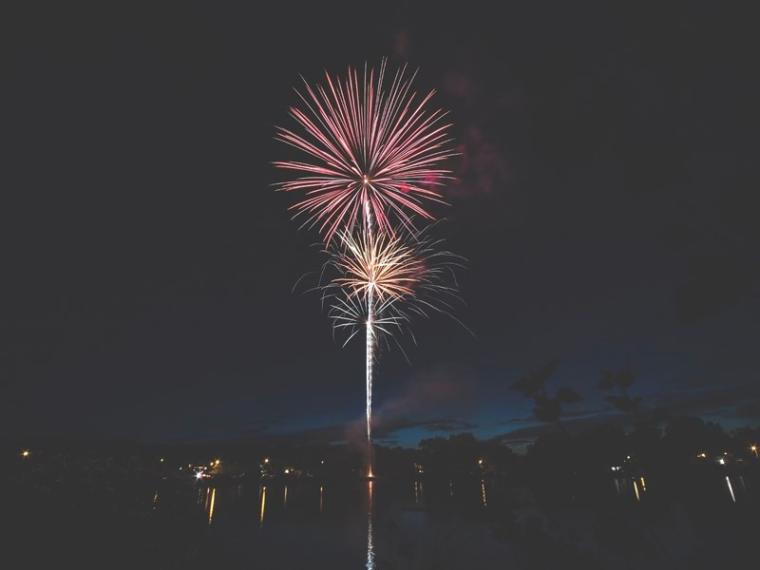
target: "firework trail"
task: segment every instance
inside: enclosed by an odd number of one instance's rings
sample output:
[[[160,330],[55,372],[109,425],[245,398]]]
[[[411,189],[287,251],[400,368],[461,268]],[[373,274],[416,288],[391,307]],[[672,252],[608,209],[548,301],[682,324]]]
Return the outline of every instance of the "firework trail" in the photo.
[[[463,266],[463,259],[443,249],[443,242],[432,238],[426,230],[415,235],[399,234],[393,236],[342,231],[326,251],[328,258],[323,274],[328,273],[333,275],[321,289],[330,302],[329,314],[334,330],[347,332],[344,346],[363,329],[366,333],[367,429],[368,441],[371,441],[372,395],[373,366],[380,340],[393,343],[404,352],[400,339],[407,332],[416,343],[410,324],[414,317],[429,317],[432,311],[447,314],[459,322],[453,314],[454,305],[459,301],[455,271]]]
[[[302,132],[278,126],[276,139],[305,154],[304,160],[278,161],[273,164],[294,174],[293,178],[278,185],[279,190],[301,192],[304,196],[291,207],[296,216],[305,216],[304,225],[317,228],[328,246],[340,235],[339,254],[332,260],[345,276],[332,282],[331,287],[345,288],[346,292],[332,307],[333,325],[355,327],[359,321],[352,319],[362,315],[365,334],[366,426],[371,477],[372,387],[378,333],[384,333],[408,320],[408,315],[397,306],[401,300],[414,298],[422,261],[412,255],[421,252],[396,240],[401,228],[408,237],[417,235],[412,218],[434,219],[425,202],[443,202],[438,189],[452,174],[440,164],[454,155],[443,110],[426,110],[434,91],[420,98],[412,88],[416,73],[408,74],[405,66],[396,71],[390,79],[384,59],[378,71],[365,67],[360,81],[358,70],[349,68],[345,80],[325,73],[325,85],[312,86],[304,81],[305,94],[296,90],[304,108],[290,107],[290,114]]]
[[[367,315],[365,338],[365,411],[368,459],[368,477],[373,477],[372,432],[372,410],[373,380],[375,353],[375,332],[374,328],[375,312],[375,289],[377,284],[375,267],[370,266],[367,275],[370,279],[367,283],[366,293]],[[374,236],[371,207],[368,200],[364,200],[363,204],[365,245],[369,251],[374,250],[377,240]],[[365,187],[369,184],[366,175],[362,183]],[[361,258],[362,250],[356,250]],[[358,269],[362,266],[354,266]]]

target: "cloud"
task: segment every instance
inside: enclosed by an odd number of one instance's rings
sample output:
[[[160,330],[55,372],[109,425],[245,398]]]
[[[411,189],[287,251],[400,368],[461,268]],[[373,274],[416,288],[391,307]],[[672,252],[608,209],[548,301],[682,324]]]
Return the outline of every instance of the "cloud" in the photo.
[[[351,422],[335,424],[300,430],[277,433],[270,433],[256,432],[252,435],[265,437],[269,442],[276,441],[309,444],[349,443],[359,445],[363,445],[365,441],[365,424],[363,418]],[[427,419],[413,419],[402,417],[379,419],[373,426],[373,438],[388,444],[398,443],[395,435],[404,430],[417,428],[421,428],[432,433],[439,432],[448,432],[472,430],[479,426],[456,418],[446,417],[439,417]]]
[[[470,124],[463,134],[457,149],[460,159],[455,172],[456,180],[445,189],[446,196],[459,198],[469,196],[473,194],[491,194],[504,188],[511,179],[511,168],[502,149],[492,142],[484,130],[476,124]]]
[[[599,425],[625,426],[631,421],[628,415],[609,412],[610,413],[596,414],[570,419],[563,420],[562,425],[563,429],[570,433],[578,433]],[[496,440],[508,445],[521,446],[531,443],[538,437],[543,434],[557,429],[554,425],[544,424],[534,424],[495,436],[492,439]]]
[[[458,432],[472,430],[478,428],[478,424],[453,418],[447,418],[449,419],[434,420],[429,422],[423,426],[429,431],[434,432]]]
[[[406,429],[421,428],[431,433],[440,432],[455,432],[473,430],[479,425],[456,418],[446,417],[437,418],[417,420],[402,418],[396,418],[391,421],[385,422],[379,422],[379,425],[375,427],[375,435],[380,439],[385,439],[389,436]]]
[[[442,79],[443,92],[450,102],[452,112],[463,129],[455,133],[460,157],[454,172],[456,180],[445,189],[446,196],[452,198],[465,198],[477,195],[488,195],[505,190],[515,177],[510,152],[509,133],[515,131],[515,126],[526,122],[525,99],[522,87],[518,84],[500,85],[497,96],[483,76],[475,75],[471,70],[478,62],[466,61],[461,65],[448,69]],[[498,129],[495,125],[510,125],[503,129]],[[463,56],[468,60],[472,56]]]
[[[440,365],[414,376],[407,382],[404,391],[385,401],[375,410],[374,421],[374,430],[378,438],[383,438],[406,429],[421,428],[431,433],[473,430],[479,426],[463,419],[471,416],[477,400],[478,381],[475,372],[465,367]]]
[[[760,419],[760,386],[745,384],[710,388],[673,391],[662,395],[657,399],[654,407],[664,409],[670,416],[720,416],[733,419]],[[570,433],[576,433],[601,425],[624,427],[630,424],[630,415],[605,410],[582,410],[567,414],[563,414],[562,427]],[[532,424],[495,436],[494,439],[506,444],[519,447],[531,443],[539,436],[556,428],[552,425],[533,423]],[[535,422],[531,417],[504,421],[502,425]]]
[[[392,43],[392,51],[398,57],[406,59],[409,53],[411,40],[409,32],[403,28],[397,32],[393,38]]]
[[[561,418],[562,417],[563,421],[573,419],[590,417],[596,415],[605,415],[610,413],[610,408],[596,408],[594,409],[568,410],[567,411],[563,410]],[[537,421],[533,415],[528,417],[513,418],[498,422],[498,425],[509,425],[532,424]]]
[[[415,418],[428,419],[432,417],[458,417],[466,415],[473,409],[478,384],[475,372],[465,367],[440,365],[416,375],[409,380],[404,391],[382,403],[375,411],[375,416],[378,422],[390,422],[397,418]]]
[[[670,391],[661,395],[656,402],[656,407],[663,408],[672,415],[693,415],[697,416],[712,415],[734,418],[748,417],[747,410],[760,408],[760,386],[753,384],[740,384],[727,386],[709,387],[697,389]]]
[[[440,365],[414,375],[405,384],[405,388],[395,396],[387,399],[375,408],[373,416],[373,438],[387,442],[394,440],[396,435],[405,430],[418,428],[433,433],[473,430],[479,426],[462,419],[469,416],[474,408],[478,383],[473,371],[465,367]],[[313,443],[328,443],[345,442],[362,446],[366,437],[365,419],[361,417],[349,422],[277,434],[277,437],[284,437],[291,441],[299,441]]]

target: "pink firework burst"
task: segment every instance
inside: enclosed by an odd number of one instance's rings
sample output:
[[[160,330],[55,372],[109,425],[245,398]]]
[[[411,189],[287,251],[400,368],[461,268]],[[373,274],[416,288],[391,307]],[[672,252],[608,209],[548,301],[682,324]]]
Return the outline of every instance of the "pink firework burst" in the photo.
[[[443,202],[437,188],[450,178],[450,171],[441,166],[442,162],[455,155],[448,133],[449,124],[444,122],[445,111],[425,109],[435,91],[421,97],[411,88],[416,73],[406,74],[406,66],[397,70],[390,80],[384,59],[378,72],[365,66],[361,79],[356,69],[349,68],[345,80],[325,73],[325,85],[312,86],[305,82],[305,94],[297,91],[304,108],[290,107],[290,113],[302,130],[301,134],[283,127],[277,127],[277,139],[305,153],[307,159],[275,162],[275,166],[296,173],[295,179],[278,184],[280,190],[304,192],[304,197],[290,208],[298,215],[306,216],[306,224],[317,227],[328,243],[340,229],[351,229],[363,215],[367,220],[375,220],[381,233],[394,234],[392,218],[408,229],[413,229],[412,216],[433,219],[424,202]]]

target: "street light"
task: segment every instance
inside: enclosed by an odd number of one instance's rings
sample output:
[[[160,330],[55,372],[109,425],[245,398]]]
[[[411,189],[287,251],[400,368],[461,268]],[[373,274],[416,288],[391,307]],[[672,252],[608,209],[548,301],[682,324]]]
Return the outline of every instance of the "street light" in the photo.
[[[31,454],[32,453],[28,450],[26,449],[21,452],[21,456],[24,458],[28,458]]]
[[[754,444],[750,446],[750,449],[753,453],[756,458],[758,457],[758,450],[757,445]]]

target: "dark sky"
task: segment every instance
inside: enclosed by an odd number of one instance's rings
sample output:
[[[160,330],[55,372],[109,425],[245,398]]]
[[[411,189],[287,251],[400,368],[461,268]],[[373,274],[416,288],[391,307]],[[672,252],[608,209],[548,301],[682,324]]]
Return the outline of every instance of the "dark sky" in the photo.
[[[412,446],[422,437],[467,429],[483,437],[511,432],[515,441],[535,434],[530,404],[508,385],[527,371],[557,358],[560,363],[551,386],[572,385],[585,399],[568,410],[568,422],[616,421],[596,386],[601,368],[631,368],[644,405],[720,420],[727,427],[759,422],[760,410],[757,353],[760,336],[760,230],[757,221],[757,82],[754,20],[730,9],[686,3],[679,8],[580,9],[575,3],[495,5],[464,2],[451,11],[441,3],[352,3],[342,6],[242,3],[228,8],[212,3],[55,3],[0,17],[2,181],[0,307],[0,432],[7,436],[46,435],[141,438],[149,441],[260,437],[275,433],[321,441],[357,437],[364,404],[362,345],[339,348],[315,296],[290,293],[295,281],[319,262],[311,245],[317,236],[298,230],[285,211],[293,198],[271,191],[279,175],[269,163],[288,155],[273,139],[275,124],[285,124],[300,74],[310,80],[385,56],[420,67],[420,89],[438,88],[436,103],[450,110],[462,156],[451,164],[460,180],[446,191],[452,207],[438,210],[450,248],[470,259],[461,283],[467,306],[459,313],[476,337],[443,317],[419,324],[409,364],[398,354],[383,354],[376,383],[377,428],[384,440]]]

